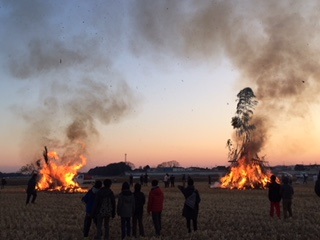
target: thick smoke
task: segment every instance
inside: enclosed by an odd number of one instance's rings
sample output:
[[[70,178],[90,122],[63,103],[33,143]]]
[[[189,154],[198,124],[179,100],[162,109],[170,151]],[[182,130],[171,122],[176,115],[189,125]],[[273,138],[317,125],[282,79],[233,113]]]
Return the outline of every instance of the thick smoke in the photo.
[[[152,49],[188,59],[195,59],[194,63],[224,56],[228,58],[241,74],[242,87],[252,87],[260,104],[254,113],[258,115],[255,124],[259,132],[258,150],[262,147],[267,137],[268,124],[273,124],[271,117],[287,116],[304,116],[308,109],[308,103],[318,101],[317,96],[320,89],[319,79],[320,75],[319,60],[320,47],[318,33],[320,29],[319,18],[320,4],[316,1],[303,2],[299,1],[230,1],[226,0],[194,1],[166,1],[140,1],[135,6],[136,41],[132,41],[132,47],[137,55]],[[147,43],[138,45],[142,41]]]
[[[88,148],[98,139],[99,133],[98,124],[108,124],[112,122],[116,122],[129,113],[135,101],[135,97],[124,79],[112,66],[113,60],[122,51],[119,39],[121,27],[123,23],[121,11],[117,2],[106,4],[102,2],[91,3],[87,2],[77,2],[54,1],[50,2],[38,1],[1,1],[2,12],[1,17],[3,35],[3,53],[7,58],[6,67],[17,81],[22,81],[31,89],[39,91],[39,96],[29,96],[29,100],[16,107],[18,114],[23,117],[27,126],[26,137],[23,141],[23,157],[30,157],[37,151],[40,155],[44,146],[47,146],[49,151],[54,150],[67,162],[71,164],[70,159],[81,162],[80,155],[87,154]],[[31,102],[33,107],[27,105]]]

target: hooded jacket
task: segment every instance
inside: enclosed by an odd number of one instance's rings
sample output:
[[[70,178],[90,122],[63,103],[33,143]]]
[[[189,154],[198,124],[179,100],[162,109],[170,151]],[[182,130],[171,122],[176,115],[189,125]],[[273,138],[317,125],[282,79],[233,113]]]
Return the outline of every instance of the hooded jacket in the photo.
[[[133,193],[129,190],[123,190],[119,195],[117,209],[117,214],[121,217],[125,217],[125,218],[133,216],[135,207],[135,201]]]
[[[93,187],[84,195],[86,196],[83,196],[81,200],[86,204],[86,213],[90,215],[92,214],[95,201],[96,193],[100,190],[94,187]]]
[[[155,186],[154,188],[153,186],[149,193],[148,203],[147,212],[149,213],[151,212],[156,213],[160,213],[163,211],[164,197],[163,191],[158,187],[160,186]]]

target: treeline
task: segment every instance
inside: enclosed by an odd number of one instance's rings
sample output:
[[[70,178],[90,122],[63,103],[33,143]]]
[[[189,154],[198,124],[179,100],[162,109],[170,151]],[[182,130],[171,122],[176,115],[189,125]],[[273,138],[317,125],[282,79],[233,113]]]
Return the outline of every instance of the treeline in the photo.
[[[106,166],[98,167],[93,168],[88,171],[88,174],[93,175],[111,176],[115,176],[124,175],[124,173],[128,171],[132,171],[132,167],[128,164],[124,162],[119,162],[117,163],[112,163]]]

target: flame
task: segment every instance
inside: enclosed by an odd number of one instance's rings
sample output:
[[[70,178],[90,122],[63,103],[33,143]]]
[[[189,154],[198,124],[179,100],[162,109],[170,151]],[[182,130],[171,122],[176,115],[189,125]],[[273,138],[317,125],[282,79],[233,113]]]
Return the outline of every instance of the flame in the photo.
[[[244,157],[238,161],[238,166],[232,167],[230,173],[225,176],[226,177],[221,178],[221,188],[239,189],[243,190],[253,188],[251,189],[259,188],[266,189],[271,175],[270,171],[263,170],[261,164],[258,164],[253,161],[248,162]]]
[[[74,180],[80,169],[85,165],[87,161],[86,157],[82,155],[76,156],[72,159],[76,159],[78,161],[72,161],[67,159],[61,159],[57,153],[53,151],[54,152],[48,152],[49,163],[43,165],[40,171],[41,178],[38,184],[38,189],[41,190],[53,191],[72,192],[84,192],[88,190],[82,189],[76,181]]]

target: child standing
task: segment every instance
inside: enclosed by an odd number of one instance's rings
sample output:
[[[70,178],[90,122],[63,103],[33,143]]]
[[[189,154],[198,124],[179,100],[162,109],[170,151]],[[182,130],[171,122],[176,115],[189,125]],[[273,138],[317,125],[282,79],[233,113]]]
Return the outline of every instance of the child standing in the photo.
[[[93,210],[96,194],[102,186],[102,182],[99,180],[97,180],[92,188],[83,196],[81,200],[86,204],[86,213],[84,221],[84,226],[83,230],[84,238],[87,238],[89,234],[89,232],[91,225],[93,217]]]
[[[102,227],[104,227],[104,233],[105,231],[104,239],[110,239],[110,218],[114,218],[115,216],[115,199],[113,191],[111,189],[112,181],[109,179],[105,179],[103,182],[104,187],[101,188],[97,193],[95,199],[93,211],[93,215],[95,216],[97,228],[97,232],[95,238],[96,239],[101,239],[101,238],[103,234]]]
[[[130,190],[130,186],[128,182],[124,182],[122,186],[122,190],[120,194],[119,195],[117,209],[117,213],[121,218],[121,237],[123,240],[126,236],[130,237],[131,233],[131,217],[133,216],[135,205],[135,201],[134,196]]]
[[[271,182],[269,186],[268,196],[270,203],[270,215],[273,219],[274,213],[275,210],[277,216],[280,220],[281,217],[280,214],[280,209],[281,193],[280,195],[281,186],[276,181],[276,176],[274,175],[272,175],[270,179]]]
[[[286,176],[283,180],[283,185],[281,189],[281,193],[283,208],[284,219],[288,218],[287,217],[288,212],[289,213],[289,217],[292,217],[292,200],[294,192],[293,187],[289,184],[289,180]]]
[[[141,193],[141,184],[137,183],[136,183],[134,187],[135,208],[135,209],[132,221],[133,228],[132,229],[134,238],[135,237],[137,237],[137,223],[139,226],[139,230],[140,236],[144,236],[143,216],[143,209],[145,202],[145,195],[142,191]]]

